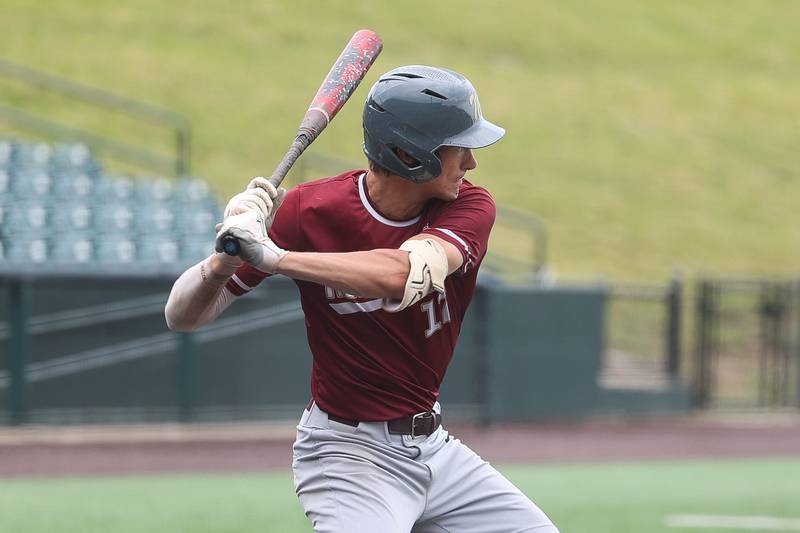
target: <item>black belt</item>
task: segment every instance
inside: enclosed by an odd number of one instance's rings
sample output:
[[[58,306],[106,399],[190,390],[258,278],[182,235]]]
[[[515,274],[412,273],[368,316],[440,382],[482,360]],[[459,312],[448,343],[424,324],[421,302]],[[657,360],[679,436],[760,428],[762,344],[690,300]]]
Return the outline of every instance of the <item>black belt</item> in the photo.
[[[441,425],[442,419],[441,414],[431,411],[427,411],[401,418],[390,420],[386,422],[389,434],[410,435],[412,438],[420,436],[428,436],[435,432]],[[354,427],[358,426],[360,422],[355,420],[347,419],[328,414],[328,418],[333,421]],[[306,409],[310,410],[314,403],[312,398]]]

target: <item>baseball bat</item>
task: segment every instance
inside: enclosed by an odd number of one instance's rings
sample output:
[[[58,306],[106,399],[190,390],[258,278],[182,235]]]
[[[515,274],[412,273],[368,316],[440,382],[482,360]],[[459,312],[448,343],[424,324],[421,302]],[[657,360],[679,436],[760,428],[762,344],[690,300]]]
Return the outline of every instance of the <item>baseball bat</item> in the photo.
[[[312,101],[299,127],[291,146],[278,165],[269,180],[275,187],[279,186],[294,163],[304,151],[320,134],[333,119],[349,98],[360,83],[382,49],[382,40],[376,33],[370,30],[363,29],[356,32],[347,44],[323,81]],[[239,255],[240,245],[236,237],[226,236],[223,240],[223,250],[229,255]]]

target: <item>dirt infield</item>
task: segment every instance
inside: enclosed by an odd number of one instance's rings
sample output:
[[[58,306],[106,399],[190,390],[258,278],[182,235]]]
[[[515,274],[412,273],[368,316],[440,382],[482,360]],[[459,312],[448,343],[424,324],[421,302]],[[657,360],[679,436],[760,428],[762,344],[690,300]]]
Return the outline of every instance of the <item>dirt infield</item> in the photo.
[[[291,461],[291,444],[294,432],[292,424],[250,424],[229,425],[174,425],[75,427],[46,427],[0,430],[0,477],[134,474],[168,472],[241,472],[289,469]],[[783,414],[760,414],[728,416],[700,416],[638,420],[598,420],[575,423],[527,425],[496,425],[487,429],[470,426],[449,426],[449,430],[487,460],[496,463],[586,462],[661,459],[800,456],[800,412]]]

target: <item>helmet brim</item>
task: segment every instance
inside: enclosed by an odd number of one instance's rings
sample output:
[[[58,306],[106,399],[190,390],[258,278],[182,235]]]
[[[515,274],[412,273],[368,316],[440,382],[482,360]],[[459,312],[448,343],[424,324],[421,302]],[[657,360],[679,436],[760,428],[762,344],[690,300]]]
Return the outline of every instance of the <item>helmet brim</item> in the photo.
[[[441,146],[455,146],[473,149],[486,147],[493,144],[502,138],[505,134],[505,129],[482,118],[478,122],[462,132],[442,142]]]

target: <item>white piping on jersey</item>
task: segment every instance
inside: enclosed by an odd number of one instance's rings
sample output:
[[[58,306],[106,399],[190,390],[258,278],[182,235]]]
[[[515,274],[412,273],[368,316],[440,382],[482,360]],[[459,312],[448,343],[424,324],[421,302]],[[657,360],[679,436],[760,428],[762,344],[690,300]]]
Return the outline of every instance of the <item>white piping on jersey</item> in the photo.
[[[351,314],[359,312],[371,312],[376,311],[382,308],[382,299],[374,299],[362,302],[348,302],[334,303],[328,304],[339,314]]]
[[[469,248],[466,242],[462,238],[452,231],[448,229],[438,228],[433,227],[428,229],[439,231],[451,237],[461,244],[468,255],[470,254]]]
[[[366,181],[365,179],[366,173],[360,175],[358,185],[360,198],[364,206],[373,218],[386,225],[394,227],[405,227],[410,226],[418,222],[420,218],[420,216],[404,221],[395,221],[387,218],[378,213],[370,203],[366,194]]]
[[[246,285],[235,273],[231,278],[242,290],[247,291],[249,291],[253,288]]]
[[[461,267],[464,272],[466,272],[472,263],[472,255],[470,252],[469,246],[467,244],[462,238],[452,231],[448,229],[431,227],[432,228],[426,228],[426,231],[431,230],[438,231],[443,233],[454,239],[462,245],[465,251],[466,255],[466,260],[463,266]]]

